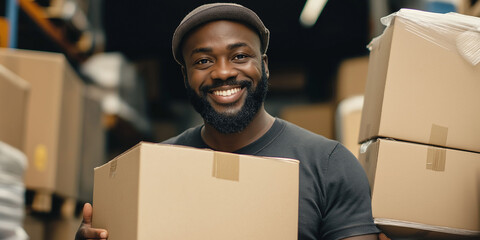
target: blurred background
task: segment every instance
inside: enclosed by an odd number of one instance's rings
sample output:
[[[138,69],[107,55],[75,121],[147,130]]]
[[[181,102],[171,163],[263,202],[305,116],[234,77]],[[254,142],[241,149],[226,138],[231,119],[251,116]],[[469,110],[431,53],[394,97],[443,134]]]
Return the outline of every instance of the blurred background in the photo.
[[[61,54],[44,57],[68,64],[82,85],[81,122],[79,126],[78,165],[73,171],[78,173],[79,194],[68,195],[54,188],[46,190],[50,203],[39,200],[39,189],[27,186],[27,213],[41,213],[41,218],[27,218],[30,230],[42,240],[51,229],[70,229],[70,233],[51,233],[46,239],[64,238],[78,227],[78,221],[58,221],[57,215],[77,217],[80,204],[92,201],[93,167],[99,166],[142,141],[160,142],[176,135],[186,129],[202,123],[201,119],[188,102],[179,65],[174,61],[171,52],[171,38],[176,27],[186,14],[199,5],[217,1],[204,1],[182,0],[175,1],[125,0],[1,0],[0,5],[0,47],[4,48],[0,54],[0,64],[16,66],[5,49],[19,49]],[[404,7],[442,13],[457,12],[469,15],[480,16],[480,5],[477,0],[317,0],[300,1],[265,0],[259,1],[239,0],[235,2],[250,8],[258,14],[271,33],[269,50],[270,86],[265,108],[273,115],[285,119],[329,138],[342,141],[356,156],[359,116],[355,117],[353,125],[342,127],[344,123],[339,118],[341,106],[361,112],[362,98],[368,71],[368,51],[367,46],[371,39],[381,34],[385,28],[379,19]],[[51,76],[44,76],[38,84],[47,88],[56,86]],[[37,227],[46,218],[55,225]],[[65,198],[73,201],[72,211],[65,203]],[[75,110],[73,105],[68,105],[63,113]],[[27,56],[36,54],[28,51],[18,55]],[[21,71],[29,72],[37,64]],[[58,72],[71,71],[62,67]],[[36,87],[31,86],[32,98]],[[40,155],[37,147],[35,154]],[[27,76],[17,72],[23,78]],[[62,148],[60,139],[58,148]]]
[[[104,99],[103,105],[106,113],[107,149],[111,157],[129,148],[141,140],[162,141],[200,122],[187,101],[180,69],[171,54],[171,37],[175,28],[185,15],[198,5],[215,1],[157,1],[139,0],[135,1],[115,0],[20,0],[17,9],[8,8],[11,1],[2,0],[2,11],[8,23],[9,12],[15,12],[16,24],[17,39],[7,41],[8,32],[0,41],[5,47],[63,53],[85,83],[103,89],[117,89],[118,95]],[[325,103],[334,101],[336,96],[336,81],[340,64],[347,59],[368,56],[367,45],[372,38],[380,34],[384,28],[379,21],[381,17],[405,7],[439,12],[462,11],[477,1],[435,1],[387,0],[383,1],[363,0],[312,0],[309,6],[306,1],[286,1],[270,0],[256,1],[240,0],[235,2],[253,9],[259,15],[271,32],[271,40],[268,52],[271,75],[267,109],[275,116],[280,116],[283,108],[295,104]],[[316,9],[308,23],[301,23],[300,16],[307,6]],[[333,130],[325,135],[333,138]],[[131,111],[125,114],[124,107]]]

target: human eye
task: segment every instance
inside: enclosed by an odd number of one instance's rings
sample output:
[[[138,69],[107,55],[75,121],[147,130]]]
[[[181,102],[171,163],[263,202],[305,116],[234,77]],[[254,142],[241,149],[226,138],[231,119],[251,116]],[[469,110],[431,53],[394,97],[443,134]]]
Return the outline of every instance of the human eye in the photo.
[[[250,55],[244,54],[236,54],[233,59],[234,60],[242,61],[247,59],[249,56]]]
[[[202,65],[206,64],[210,62],[209,60],[204,58],[204,59],[197,60],[195,63],[197,65]]]

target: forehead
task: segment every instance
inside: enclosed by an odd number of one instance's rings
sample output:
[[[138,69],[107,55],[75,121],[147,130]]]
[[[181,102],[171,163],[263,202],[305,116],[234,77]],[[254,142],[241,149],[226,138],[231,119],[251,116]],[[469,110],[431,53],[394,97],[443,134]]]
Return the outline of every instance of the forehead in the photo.
[[[224,44],[229,44],[237,42],[244,42],[251,47],[260,51],[260,38],[254,30],[247,25],[237,22],[225,20],[220,20],[207,23],[195,29],[185,37],[182,49],[184,54],[193,48],[198,47],[214,47],[209,45]]]

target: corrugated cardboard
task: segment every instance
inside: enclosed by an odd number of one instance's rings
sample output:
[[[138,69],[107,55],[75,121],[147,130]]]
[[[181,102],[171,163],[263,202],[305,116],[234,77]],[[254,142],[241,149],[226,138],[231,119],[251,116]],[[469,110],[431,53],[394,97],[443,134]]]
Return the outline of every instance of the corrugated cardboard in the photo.
[[[404,20],[396,18],[393,25],[387,28],[379,40],[374,43],[371,50],[367,83],[360,132],[359,143],[377,137],[387,137],[415,142],[480,152],[480,109],[478,105],[480,101],[480,64],[474,66],[461,57],[457,52],[442,47],[408,30]]]
[[[298,217],[298,161],[285,159],[264,158],[176,146],[147,143],[141,143],[106,164],[95,169],[95,174],[93,227],[104,228],[109,231],[109,239],[121,240],[156,239],[219,239],[247,239],[252,240],[277,239],[297,239]]]
[[[3,66],[4,65],[0,65],[0,141],[6,143],[19,150],[23,149],[25,129],[25,124],[27,104],[29,95],[30,87],[29,83]]]
[[[103,119],[103,110],[101,104],[101,100],[95,97],[94,94],[91,94],[92,86],[87,86],[85,91],[84,100],[83,131],[80,167],[79,195],[78,197],[81,201],[88,202],[92,202],[93,198],[94,172],[94,168],[102,165],[107,162],[106,155],[106,131],[102,121]]]
[[[44,219],[45,225],[45,239],[50,240],[71,240],[75,239],[75,235],[77,231],[83,220],[81,216],[72,216],[74,217],[62,218]]]
[[[276,92],[289,91],[287,92],[299,91],[303,90],[306,84],[306,69],[302,66],[294,66],[288,65],[290,66],[270,66],[271,72],[269,79],[269,91]]]
[[[440,233],[447,235],[472,236],[480,237],[480,154],[471,152],[435,147],[428,145],[418,144],[382,139],[378,139],[360,153],[360,158],[365,167],[372,191],[372,210],[375,221],[385,232],[389,237],[421,237],[421,239],[435,239],[434,236]],[[450,236],[452,240],[460,238]]]
[[[369,56],[363,56],[361,57],[349,58],[342,61],[338,69],[336,81],[336,102],[339,102],[350,97],[364,94],[368,71]]]
[[[279,117],[294,124],[330,139],[334,139],[334,113],[335,109],[334,104],[329,102],[330,103],[303,104],[287,106],[282,109],[279,114]]]
[[[362,109],[363,101],[363,97],[364,96],[360,95],[347,98],[341,101],[337,107],[335,121],[336,139],[344,145],[348,149],[358,158],[360,146],[358,140],[360,125]]]
[[[78,189],[78,173],[81,138],[82,102],[83,83],[62,54],[21,50],[0,49],[0,63],[30,83],[31,89],[27,111],[25,146],[24,150],[29,160],[29,167],[26,172],[25,182],[28,189],[41,189],[56,193],[62,196],[71,197],[76,197]]]
[[[24,219],[23,228],[28,236],[30,240],[45,240],[46,229],[44,228],[46,227],[45,223],[45,219],[38,218],[38,217],[27,214]]]

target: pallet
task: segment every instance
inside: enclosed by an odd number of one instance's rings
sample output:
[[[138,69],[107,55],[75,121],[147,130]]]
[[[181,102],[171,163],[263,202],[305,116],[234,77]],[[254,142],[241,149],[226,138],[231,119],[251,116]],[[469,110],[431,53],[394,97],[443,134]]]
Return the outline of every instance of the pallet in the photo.
[[[58,196],[52,192],[44,190],[26,190],[26,199],[25,203],[27,212],[41,214],[61,216],[61,217],[68,218],[75,216],[77,209],[77,205],[79,204],[75,198]]]

